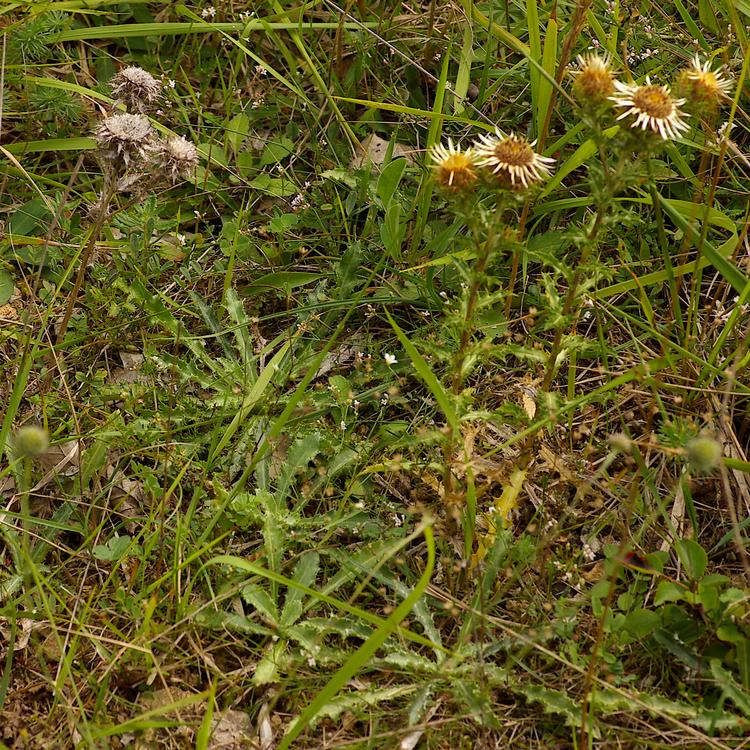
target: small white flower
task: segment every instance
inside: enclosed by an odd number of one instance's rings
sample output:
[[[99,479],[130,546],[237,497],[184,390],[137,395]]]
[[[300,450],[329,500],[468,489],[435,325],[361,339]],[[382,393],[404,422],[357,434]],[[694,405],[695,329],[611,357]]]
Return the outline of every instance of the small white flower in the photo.
[[[209,18],[213,19],[216,14],[216,8],[212,6],[208,6],[201,11],[201,17],[205,19]]]
[[[397,360],[396,356],[390,353],[386,353],[384,356],[385,361],[388,366],[392,366],[396,364]]]

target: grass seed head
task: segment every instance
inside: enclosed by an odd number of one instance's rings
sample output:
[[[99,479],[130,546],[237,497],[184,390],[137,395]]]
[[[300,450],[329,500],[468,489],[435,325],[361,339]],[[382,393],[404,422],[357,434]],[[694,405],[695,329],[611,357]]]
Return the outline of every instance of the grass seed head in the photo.
[[[500,187],[517,190],[527,188],[532,184],[549,177],[554,159],[540,155],[534,151],[535,142],[529,142],[511,133],[507,137],[498,131],[495,136],[485,135],[480,137],[480,141],[475,148],[479,166],[489,169]]]
[[[128,111],[142,114],[153,108],[161,96],[161,83],[148,72],[136,66],[128,66],[115,75],[110,82],[110,86],[116,101],[125,105]]]

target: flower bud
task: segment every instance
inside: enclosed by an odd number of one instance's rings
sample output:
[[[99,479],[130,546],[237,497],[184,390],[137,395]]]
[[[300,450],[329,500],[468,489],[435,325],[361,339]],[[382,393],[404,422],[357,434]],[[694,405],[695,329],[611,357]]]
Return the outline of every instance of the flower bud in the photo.
[[[34,458],[42,456],[47,452],[49,445],[49,439],[47,431],[40,427],[35,425],[27,425],[20,428],[16,433],[14,441],[15,450],[19,457],[30,457]]]
[[[723,450],[719,442],[713,438],[708,436],[699,436],[690,440],[686,446],[686,454],[691,468],[698,473],[709,473],[717,467],[722,458]]]

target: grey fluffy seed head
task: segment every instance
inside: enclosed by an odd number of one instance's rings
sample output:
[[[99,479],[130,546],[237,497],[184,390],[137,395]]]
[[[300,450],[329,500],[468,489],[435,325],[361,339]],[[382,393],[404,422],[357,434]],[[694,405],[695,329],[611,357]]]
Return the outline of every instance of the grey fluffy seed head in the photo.
[[[174,136],[153,145],[149,149],[153,154],[160,170],[174,183],[181,179],[187,179],[192,175],[198,163],[198,153],[195,145],[183,137]]]
[[[128,169],[132,162],[142,159],[153,137],[153,132],[150,122],[145,116],[138,114],[118,114],[105,119],[98,127],[94,135],[98,145],[100,155],[107,161],[117,164],[122,164]]]
[[[161,83],[148,72],[136,66],[128,66],[115,75],[110,82],[110,86],[117,103],[121,103],[125,105],[129,112],[144,113],[153,108],[160,98],[161,92]]]

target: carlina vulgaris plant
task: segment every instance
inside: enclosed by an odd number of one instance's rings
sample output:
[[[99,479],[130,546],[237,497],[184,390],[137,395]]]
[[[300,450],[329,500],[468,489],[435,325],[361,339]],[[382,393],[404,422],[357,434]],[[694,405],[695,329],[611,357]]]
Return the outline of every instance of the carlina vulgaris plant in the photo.
[[[165,183],[173,185],[181,179],[187,179],[194,173],[198,163],[198,152],[194,145],[183,137],[172,135],[165,139],[159,138],[150,120],[145,113],[155,107],[161,97],[161,83],[146,71],[133,65],[117,73],[110,82],[116,105],[125,106],[128,112],[111,114],[103,119],[95,129],[96,155],[102,169],[102,187],[98,198],[89,210],[93,221],[83,248],[75,281],[57,331],[57,341],[63,339],[82,285],[86,267],[106,222],[109,217],[110,205],[115,195],[121,192],[134,192],[139,196]]]
[[[487,284],[486,271],[491,258],[515,247],[517,229],[507,222],[506,213],[532,186],[549,176],[553,160],[534,152],[533,144],[512,133],[507,135],[498,130],[495,134],[482,137],[476,144],[466,149],[459,148],[449,139],[446,145],[438,144],[432,147],[429,154],[435,182],[451,203],[454,212],[467,226],[474,244],[476,255],[474,263],[468,268],[468,281],[459,329],[458,345],[450,363],[451,393],[456,400],[460,395],[471,363],[471,344],[476,325],[474,319],[482,290]],[[443,446],[443,486],[445,504],[458,522],[465,493],[464,488],[458,486],[452,469],[453,455],[462,437],[447,427]],[[482,185],[490,189],[494,202],[490,208],[483,206],[477,194]],[[466,550],[467,559],[471,550]]]
[[[666,259],[667,251],[666,235],[650,159],[651,155],[662,149],[667,141],[679,137],[689,130],[688,113],[682,109],[685,99],[674,96],[668,86],[652,83],[648,77],[643,84],[621,82],[614,76],[610,57],[590,54],[577,57],[577,66],[573,71],[573,89],[583,121],[592,129],[592,137],[598,148],[599,164],[591,166],[589,183],[596,212],[592,221],[573,237],[581,253],[564,297],[562,313],[564,317],[574,316],[572,326],[576,328],[580,293],[588,263],[599,242],[606,215],[614,205],[616,196],[636,178],[632,167],[635,162],[645,161],[661,253]],[[562,354],[563,328],[558,326],[553,337],[541,390],[550,390]],[[602,132],[612,124],[612,115],[620,125],[619,136],[609,141]],[[616,159],[611,164],[608,152],[613,147]],[[680,312],[678,308],[674,312],[675,319],[679,320]],[[678,305],[676,294],[673,300],[673,308]]]

